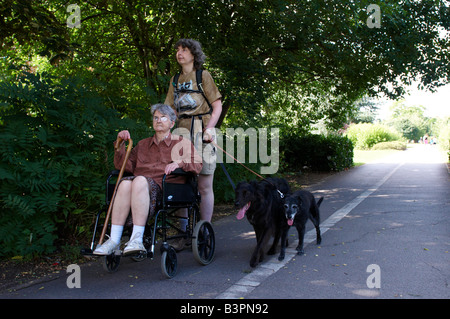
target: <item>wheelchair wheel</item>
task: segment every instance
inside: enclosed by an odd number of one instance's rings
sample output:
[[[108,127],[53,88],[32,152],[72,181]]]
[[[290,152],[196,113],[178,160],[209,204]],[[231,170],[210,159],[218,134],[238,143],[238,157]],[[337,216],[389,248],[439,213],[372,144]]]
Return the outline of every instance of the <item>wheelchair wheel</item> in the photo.
[[[194,257],[199,263],[203,265],[207,265],[212,262],[215,252],[215,238],[214,231],[211,224],[207,221],[201,219],[196,225],[193,232],[192,250],[193,250]]]
[[[103,267],[107,272],[112,273],[116,272],[118,269],[120,263],[121,255],[117,255],[114,253],[111,254],[104,257]]]
[[[161,261],[161,269],[164,276],[168,278],[172,278],[176,275],[177,269],[177,257],[175,249],[171,246],[168,246],[170,247],[166,250],[162,252]]]

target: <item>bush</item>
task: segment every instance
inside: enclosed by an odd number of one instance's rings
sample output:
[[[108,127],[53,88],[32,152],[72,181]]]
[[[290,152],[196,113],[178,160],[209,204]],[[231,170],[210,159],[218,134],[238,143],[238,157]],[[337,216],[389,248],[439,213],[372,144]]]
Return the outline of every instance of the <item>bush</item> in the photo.
[[[219,162],[222,161],[233,182],[236,184],[242,181],[248,181],[260,178],[248,170],[249,169],[259,174],[265,174],[261,172],[262,168],[274,163],[263,164],[258,153],[262,142],[260,134],[258,130],[254,129],[255,135],[247,131],[242,129],[242,133],[238,130],[234,131],[234,134],[225,129],[222,130],[223,137],[219,137],[222,141],[222,145],[227,153],[233,153],[235,158],[242,162],[248,169],[245,168],[224,152],[218,150],[217,155],[217,166],[214,178],[214,193],[216,202],[234,202],[235,196],[234,191]],[[266,140],[268,150],[263,150],[268,154],[272,155],[271,149],[272,145],[271,140]],[[279,153],[274,151],[274,155],[279,156]],[[267,138],[272,138],[273,136],[266,135]],[[252,139],[248,137],[248,134],[252,135]],[[231,150],[231,144],[233,147]]]
[[[291,132],[280,136],[280,152],[279,156],[280,166],[278,173],[276,175],[286,172],[303,170],[305,166],[315,171],[340,171],[353,166],[353,147],[351,142],[348,138],[339,136],[333,136],[311,135],[301,136],[296,133]],[[216,202],[232,202],[235,196],[234,192],[229,182],[218,163],[215,173],[214,184],[215,198]],[[227,155],[224,155],[223,159],[226,169],[236,185],[238,181],[260,179],[236,162],[231,163],[227,163]],[[261,163],[250,163],[246,162],[245,166],[260,174]],[[245,150],[249,150],[249,142],[247,138],[245,146]]]
[[[59,83],[54,83],[58,80],[45,75],[22,74],[17,83],[8,83],[4,82],[0,84],[0,141],[2,148],[0,163],[0,256],[22,255],[28,256],[45,254],[54,251],[57,238],[66,243],[68,239],[85,236],[88,230],[93,216],[104,201],[104,183],[106,174],[112,167],[112,142],[116,137],[116,130],[123,123],[118,112],[109,108],[109,101],[79,84],[76,79],[67,79]],[[131,129],[137,126],[130,123],[125,124]]]
[[[280,145],[282,155],[280,160],[283,164],[284,171],[298,171],[303,170],[305,166],[315,171],[341,171],[353,166],[353,144],[348,138],[340,136],[334,136],[312,135],[313,134],[304,136],[288,135],[283,136]]]
[[[401,135],[397,132],[390,128],[384,125],[377,124],[363,123],[358,124],[354,124],[350,125],[346,132],[346,136],[352,141],[355,148],[358,149],[370,149],[376,144],[383,142],[395,141],[401,139]]]
[[[448,160],[450,163],[450,117],[445,118],[447,119],[441,119],[440,122],[441,120],[440,126],[438,132],[438,143],[440,148],[445,152],[447,152],[448,156]]]
[[[400,141],[394,141],[390,142],[383,142],[375,144],[372,148],[372,150],[386,150],[390,149],[397,150],[406,150],[407,147],[406,142]]]

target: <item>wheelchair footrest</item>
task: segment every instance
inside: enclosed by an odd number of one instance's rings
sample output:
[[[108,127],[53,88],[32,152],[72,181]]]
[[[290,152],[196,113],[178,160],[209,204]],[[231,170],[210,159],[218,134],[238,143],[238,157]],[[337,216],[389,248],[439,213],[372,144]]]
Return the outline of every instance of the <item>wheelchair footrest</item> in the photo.
[[[95,256],[97,256],[93,254],[93,250],[89,248],[82,248],[80,252],[81,254],[82,255],[88,257]]]
[[[123,258],[124,257],[128,257],[131,256],[136,257],[140,256],[147,255],[147,251],[146,250],[142,250],[140,251],[133,251],[125,253],[122,253]]]

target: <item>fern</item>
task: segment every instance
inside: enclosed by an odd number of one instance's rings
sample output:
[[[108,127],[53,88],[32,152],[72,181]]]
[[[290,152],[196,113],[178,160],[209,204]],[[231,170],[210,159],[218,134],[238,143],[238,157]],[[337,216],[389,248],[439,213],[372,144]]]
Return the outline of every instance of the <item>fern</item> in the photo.
[[[109,108],[110,103],[96,92],[90,90],[77,78],[60,80],[45,74],[34,74],[24,73],[19,76],[17,83],[0,83],[0,143],[2,147],[0,158],[0,256],[45,254],[54,250],[59,241],[64,243],[78,236],[86,236],[92,219],[93,215],[104,202],[104,179],[106,174],[112,167],[112,141],[116,139],[117,130],[125,127],[148,134],[148,127],[124,118],[116,111]]]

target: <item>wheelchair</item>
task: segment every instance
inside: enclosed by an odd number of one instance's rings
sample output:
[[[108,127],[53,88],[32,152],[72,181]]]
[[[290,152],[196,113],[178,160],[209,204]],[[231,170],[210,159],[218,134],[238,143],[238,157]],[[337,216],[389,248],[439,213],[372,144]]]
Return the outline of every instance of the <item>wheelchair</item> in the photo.
[[[104,227],[100,224],[101,216],[105,215],[107,208],[110,204],[119,171],[111,171],[106,182],[106,207],[97,213],[90,247],[81,250],[82,255],[89,257],[96,257],[103,258],[103,268],[110,273],[117,272],[122,257],[128,257],[137,262],[143,261],[147,258],[154,259],[156,243],[160,242],[161,264],[161,270],[163,275],[168,278],[172,278],[176,275],[178,266],[176,250],[168,243],[172,240],[183,237],[188,239],[195,259],[202,265],[207,265],[212,262],[215,252],[215,235],[212,225],[208,221],[200,220],[199,206],[201,198],[197,186],[197,178],[194,174],[185,172],[178,168],[170,175],[184,176],[188,179],[185,184],[167,183],[165,174],[162,181],[162,198],[157,204],[154,216],[150,217],[147,222],[144,233],[143,243],[146,250],[130,255],[124,256],[120,249],[107,256],[98,256],[93,254],[95,247],[98,230]],[[176,216],[176,211],[181,208],[187,208],[189,217],[182,217]],[[177,224],[180,219],[187,219],[186,231],[181,230]],[[125,225],[123,236],[131,236],[131,227]]]

